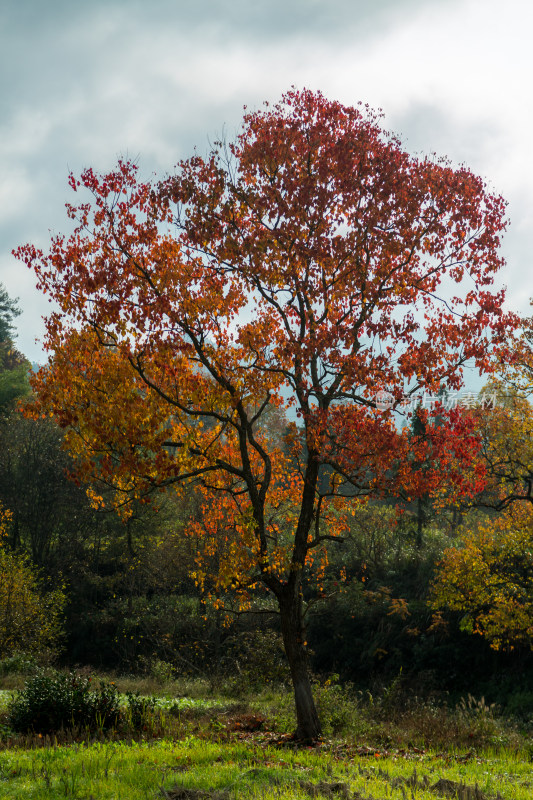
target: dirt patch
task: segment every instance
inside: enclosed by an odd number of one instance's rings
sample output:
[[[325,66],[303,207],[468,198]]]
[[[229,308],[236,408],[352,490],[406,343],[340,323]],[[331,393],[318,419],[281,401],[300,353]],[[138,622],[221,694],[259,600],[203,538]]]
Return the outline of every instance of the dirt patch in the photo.
[[[182,787],[175,787],[168,790],[162,790],[162,796],[167,800],[226,800],[229,796],[227,790],[201,790],[189,789]]]
[[[441,798],[449,798],[453,800],[503,800],[500,794],[495,795],[488,795],[481,791],[477,785],[473,786],[443,778],[432,784],[428,776],[419,777],[415,769],[409,778],[399,777],[392,777],[384,770],[371,771],[359,768],[359,774],[367,778],[378,777],[387,782],[394,788],[400,788],[405,787],[413,789],[421,789],[429,791]]]
[[[499,793],[495,796],[486,794],[477,787],[443,778],[432,784],[427,776],[419,777],[415,770],[409,778],[393,777],[383,770],[372,772],[360,768],[359,772],[366,777],[379,778],[389,783],[393,789],[400,788],[405,797],[404,788],[428,790],[439,798],[445,798],[451,800],[504,800]],[[309,781],[299,781],[298,786],[312,798],[325,798],[329,800],[374,800],[372,795],[361,794],[357,791],[351,793],[347,783],[341,781],[313,783]],[[175,787],[169,790],[162,790],[162,794],[165,800],[229,800],[229,790],[201,790],[187,789],[183,787]]]
[[[487,795],[480,790],[477,786],[471,786],[453,781],[448,779],[441,778],[436,783],[429,787],[430,791],[443,797],[461,800],[502,800],[501,795],[498,793],[496,797]]]
[[[305,791],[312,797],[316,797],[325,798],[333,800],[376,800],[371,794],[362,794],[357,791],[351,793],[347,784],[343,782],[327,782],[323,781],[316,784],[308,782],[300,782],[298,786]]]
[[[261,730],[267,721],[266,717],[257,713],[246,713],[233,716],[227,721],[226,726],[227,730],[233,731],[254,732]]]
[[[306,781],[300,781],[298,785],[312,797],[317,797],[322,796],[328,798],[340,798],[340,800],[352,800],[352,796],[346,783],[342,782],[333,782],[329,783],[323,781],[316,784]]]

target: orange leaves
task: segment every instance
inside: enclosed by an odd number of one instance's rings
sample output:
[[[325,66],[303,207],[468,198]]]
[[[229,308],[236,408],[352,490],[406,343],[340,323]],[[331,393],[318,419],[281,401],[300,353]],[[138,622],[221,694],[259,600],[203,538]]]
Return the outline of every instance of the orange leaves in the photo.
[[[259,526],[254,516],[252,503],[240,483],[221,470],[217,473],[212,473],[201,489],[203,500],[200,517],[188,526],[188,535],[196,537],[198,544],[197,565],[204,584],[208,574],[215,589],[220,592],[231,591],[243,605],[248,601],[250,590],[258,581],[274,579],[279,581],[286,580],[290,568],[298,501],[301,495],[301,480],[290,468],[289,460],[282,450],[271,449],[270,454],[272,461],[272,484],[265,503],[263,515],[263,527]],[[230,459],[229,443],[223,457]],[[251,465],[259,471],[260,463]],[[234,464],[238,453],[233,453]],[[254,461],[260,462],[257,454]]]
[[[403,598],[391,598],[388,614],[390,616],[399,616],[402,620],[406,620],[410,614],[407,601]]]
[[[12,517],[11,512],[0,504],[0,547],[3,547],[4,539],[7,534],[7,529]]]
[[[84,480],[100,478],[115,489],[117,506],[123,506],[131,497],[142,498],[156,487],[202,467],[202,454],[210,450],[218,452],[216,429],[205,431],[201,420],[182,418],[177,408],[171,417],[164,393],[175,391],[177,376],[187,386],[191,396],[200,391],[205,381],[186,371],[189,365],[178,358],[175,370],[169,372],[154,359],[142,357],[125,342],[121,347],[103,346],[100,337],[89,329],[80,331],[61,332],[55,358],[31,380],[38,396],[27,408],[26,413],[38,414],[51,412],[66,429],[65,440],[67,446],[78,461],[78,477]]]

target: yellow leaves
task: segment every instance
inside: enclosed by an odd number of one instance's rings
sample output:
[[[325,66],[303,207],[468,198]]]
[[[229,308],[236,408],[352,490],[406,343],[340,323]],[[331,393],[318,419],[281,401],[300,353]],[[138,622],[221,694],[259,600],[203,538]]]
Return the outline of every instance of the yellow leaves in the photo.
[[[492,398],[491,407],[479,409],[479,427],[483,437],[483,454],[488,474],[491,480],[490,488],[494,496],[503,500],[508,496],[526,497],[533,474],[533,409],[527,398],[517,390],[514,384],[507,384],[501,380],[493,379],[485,388],[483,394]]]
[[[533,641],[533,507],[514,505],[496,518],[488,518],[462,532],[462,546],[446,550],[434,583],[432,607],[436,609],[447,608],[464,613],[463,622],[464,628],[487,638],[493,648],[511,647],[520,642],[531,645]]]
[[[59,331],[55,356],[34,378],[34,387],[38,396],[27,410],[28,414],[52,413],[66,429],[65,444],[77,461],[77,475],[84,482],[100,476],[115,489],[115,505],[127,513],[124,501],[143,498],[153,487],[201,465],[198,453],[211,450],[214,456],[220,448],[216,430],[207,430],[192,417],[182,415],[177,406],[171,415],[166,392],[177,397],[182,390],[190,403],[196,393],[206,395],[205,376],[201,379],[177,354],[173,354],[173,369],[168,368],[172,354],[164,343],[161,352],[140,355],[131,342],[123,341],[111,346],[102,347],[99,335],[90,329]],[[101,504],[99,498],[91,497],[96,506]]]
[[[0,657],[4,657],[16,650],[39,653],[55,646],[61,631],[61,617],[66,598],[61,588],[47,593],[42,591],[35,570],[24,557],[0,546]]]
[[[205,585],[206,577],[207,577],[205,572],[199,569],[198,570],[194,570],[189,573],[196,586],[198,587],[203,591]]]

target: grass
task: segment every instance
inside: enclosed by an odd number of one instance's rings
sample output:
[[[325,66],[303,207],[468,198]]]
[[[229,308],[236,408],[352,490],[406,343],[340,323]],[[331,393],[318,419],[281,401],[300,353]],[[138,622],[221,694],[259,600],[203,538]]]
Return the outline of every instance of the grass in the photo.
[[[533,796],[533,741],[517,726],[498,718],[495,708],[468,697],[455,710],[430,702],[393,698],[386,694],[378,700],[357,694],[331,681],[316,685],[315,692],[325,731],[324,741],[315,748],[296,748],[290,736],[294,718],[290,692],[271,688],[239,700],[211,693],[207,684],[170,681],[161,684],[115,677],[119,690],[160,695],[152,724],[141,731],[116,730],[92,738],[81,731],[65,731],[51,738],[33,734],[13,740],[5,727],[8,690],[0,692],[0,799],[13,800],[63,798],[83,800],[209,800],[256,798],[302,799],[311,797],[356,800],[496,800],[530,800]]]
[[[122,742],[52,747],[31,751],[13,750],[0,753],[0,798],[42,800],[54,798],[147,800],[151,798],[178,800],[197,798],[278,798],[282,800],[313,797],[372,798],[383,800],[426,800],[455,796],[469,800],[501,797],[505,800],[530,800],[533,788],[532,766],[516,756],[490,755],[465,758],[464,754],[379,754],[359,755],[354,751],[330,747],[296,750],[249,742],[220,743],[190,736],[179,742],[165,741],[130,744]]]

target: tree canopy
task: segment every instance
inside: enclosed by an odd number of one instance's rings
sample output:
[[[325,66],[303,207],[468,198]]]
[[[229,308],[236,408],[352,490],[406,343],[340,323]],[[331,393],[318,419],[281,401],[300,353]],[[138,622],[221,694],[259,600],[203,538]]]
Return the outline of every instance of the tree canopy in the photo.
[[[39,285],[60,307],[46,322],[50,362],[35,379],[34,414],[54,414],[65,427],[68,445],[79,460],[79,476],[90,479],[97,475],[115,488],[115,503],[127,511],[128,503],[172,484],[196,483],[203,497],[203,513],[191,526],[218,554],[218,585],[240,592],[244,600],[260,585],[275,596],[295,691],[299,736],[314,739],[320,730],[307,676],[302,601],[304,575],[327,541],[342,536],[354,499],[391,492],[400,485],[406,498],[437,490],[445,483],[466,492],[480,476],[463,469],[477,449],[472,422],[458,409],[442,413],[446,424],[426,425],[424,435],[415,439],[395,426],[393,412],[407,394],[462,386],[462,366],[468,361],[488,372],[492,346],[504,346],[515,316],[502,312],[504,293],[491,288],[503,260],[498,251],[506,204],[466,168],[453,169],[446,161],[409,156],[396,138],[382,129],[380,117],[365,107],[346,107],[314,92],[290,90],[276,105],[245,114],[242,132],[233,143],[216,143],[212,154],[180,162],[174,175],[158,183],[141,182],[135,164],[121,160],[115,171],[101,176],[90,169],[69,181],[74,192],[89,192],[89,200],[67,209],[77,226],[73,235],[55,237],[47,254],[28,244],[16,253],[38,273]],[[261,418],[273,407],[284,410],[288,421],[283,441],[267,437]],[[424,463],[429,451],[439,469],[412,470],[410,465]],[[390,400],[385,409],[377,399],[384,391]]]
[[[462,614],[462,629],[484,636],[494,649],[511,648],[521,645],[533,646],[533,512],[531,506],[515,503],[497,518],[483,520],[477,525],[467,525],[461,536],[461,546],[447,549],[440,564],[433,588],[433,608],[446,608]]]

